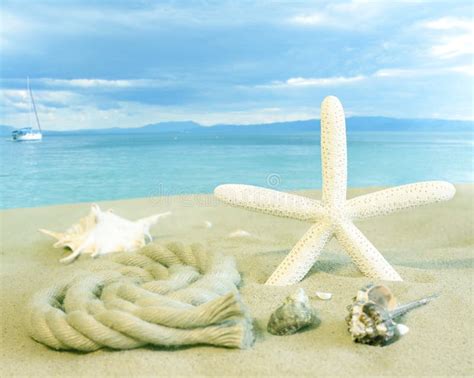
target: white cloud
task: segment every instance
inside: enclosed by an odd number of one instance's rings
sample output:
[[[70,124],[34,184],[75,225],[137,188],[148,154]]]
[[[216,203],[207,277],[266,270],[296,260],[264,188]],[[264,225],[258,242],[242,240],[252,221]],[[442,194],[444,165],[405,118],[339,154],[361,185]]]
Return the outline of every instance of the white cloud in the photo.
[[[165,82],[152,79],[135,79],[129,80],[121,79],[117,80],[97,79],[73,79],[67,80],[63,79],[42,78],[34,80],[44,85],[52,87],[61,87],[84,88],[121,88],[144,87],[148,87],[157,86]]]
[[[345,29],[359,29],[369,27],[374,23],[380,22],[384,14],[390,8],[394,8],[400,6],[395,2],[388,2],[364,0],[353,0],[346,2],[328,2],[326,3],[316,2],[317,9],[307,9],[306,11],[301,11],[287,18],[286,21],[291,24],[304,27],[310,27],[327,26],[332,28]],[[316,6],[311,7],[316,8]]]
[[[428,70],[422,69],[417,69],[395,68],[390,68],[388,69],[381,69],[376,71],[372,76],[381,78],[396,77],[402,77],[419,76],[428,73]]]
[[[428,76],[452,73],[464,74],[470,76],[474,75],[474,67],[467,65],[461,65],[457,66],[438,67],[426,68],[396,68],[382,69],[378,70],[371,76],[379,78],[404,77]]]
[[[60,107],[70,111],[76,107],[82,106],[87,102],[87,98],[71,91],[59,90],[38,90],[33,93],[38,111],[46,113],[55,110]],[[0,89],[0,105],[2,109],[2,121],[6,123],[5,118],[12,117],[24,117],[19,113],[23,113],[29,111],[31,106],[29,97],[26,90],[12,89]]]
[[[454,29],[469,30],[473,30],[473,24],[472,20],[456,18],[452,17],[445,17],[438,19],[424,22],[424,27],[429,29],[440,30],[450,30]]]
[[[450,70],[450,71],[464,74],[472,76],[474,76],[474,65],[470,64],[472,65],[467,65],[450,67],[448,70]]]
[[[72,92],[76,90],[78,91],[82,89],[110,89],[112,90],[117,89],[149,88],[155,88],[169,86],[178,82],[175,78],[161,79],[116,79],[112,80],[100,78],[80,78],[66,79],[44,78],[29,79],[33,88],[41,88],[34,91],[42,90],[43,93],[54,92],[67,90]],[[4,90],[8,90],[10,94],[15,93],[13,88],[22,87],[24,84],[25,79],[4,79],[2,85]]]
[[[470,55],[474,54],[474,50],[473,41],[474,36],[470,33],[456,36],[446,37],[442,38],[439,44],[432,46],[431,51],[432,54],[441,58],[451,58],[456,57],[462,55]]]
[[[303,78],[301,77],[291,78],[286,81],[287,86],[331,86],[347,84],[360,81],[365,78],[362,74],[357,76],[349,77],[338,76],[340,77],[316,78]]]
[[[328,22],[328,19],[326,15],[322,13],[314,13],[310,14],[302,15],[297,15],[290,18],[289,21],[290,23],[304,25],[322,25]]]
[[[422,23],[422,27],[435,32],[435,41],[433,45],[429,50],[430,54],[439,58],[446,59],[467,55],[474,55],[474,22],[472,19],[468,19],[449,17],[444,17],[434,20],[432,20]]]
[[[340,76],[336,77],[318,78],[308,78],[298,77],[290,78],[283,82],[278,80],[270,84],[256,86],[262,88],[277,88],[300,87],[323,87],[336,86],[350,84],[360,81],[365,79],[365,76],[361,75],[349,77]]]
[[[76,101],[81,96],[71,91],[55,90],[36,90],[34,93],[34,97],[40,101],[51,101],[65,103],[71,103],[71,101]],[[14,101],[23,101],[28,98],[27,90],[11,89],[1,89],[0,92],[1,96],[7,99]]]
[[[53,130],[93,129],[115,127],[138,127],[148,124],[167,121],[176,121],[193,120],[203,125],[226,124],[249,124],[299,120],[317,118],[319,111],[317,107],[298,107],[278,108],[257,107],[233,110],[211,111],[207,108],[203,109],[189,107],[189,108],[162,106],[129,102],[120,102],[117,109],[99,109],[92,104],[77,105],[72,108],[59,108],[53,109],[45,107],[38,107],[39,117],[44,129]],[[0,123],[19,127],[28,124],[29,120],[27,112],[28,108],[17,111],[3,112],[0,118]]]
[[[47,78],[45,79],[40,79],[39,81],[44,84],[50,86],[63,86],[84,88],[99,87],[109,87],[120,88],[129,87],[133,86],[130,80],[116,80],[94,79],[73,79],[69,80],[57,79],[51,79]]]
[[[348,85],[371,79],[400,78],[418,77],[454,73],[472,76],[474,73],[474,67],[467,65],[460,65],[456,66],[439,67],[421,68],[392,68],[380,69],[370,74],[365,75],[325,77],[319,78],[310,78],[298,77],[290,78],[285,81],[276,81],[266,84],[253,86],[253,88],[268,89],[293,88],[318,87],[334,87]]]

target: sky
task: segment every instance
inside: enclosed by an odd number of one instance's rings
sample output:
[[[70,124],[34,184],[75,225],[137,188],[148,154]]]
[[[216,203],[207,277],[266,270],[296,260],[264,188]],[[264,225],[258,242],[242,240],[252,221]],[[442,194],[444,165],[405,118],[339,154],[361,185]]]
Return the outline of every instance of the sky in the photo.
[[[53,130],[116,127],[138,127],[155,122],[191,120],[207,125],[226,123],[244,124],[319,118],[320,103],[327,94],[340,97],[348,116],[384,116],[405,118],[473,119],[474,32],[473,3],[469,1],[149,1],[50,0],[24,1],[1,0],[0,39],[0,124],[18,127],[28,125],[29,105],[25,87],[29,75],[43,128]]]

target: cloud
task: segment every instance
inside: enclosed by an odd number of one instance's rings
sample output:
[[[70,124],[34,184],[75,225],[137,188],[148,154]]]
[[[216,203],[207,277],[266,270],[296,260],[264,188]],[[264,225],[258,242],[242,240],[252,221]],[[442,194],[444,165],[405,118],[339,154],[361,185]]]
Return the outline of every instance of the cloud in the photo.
[[[444,17],[438,19],[424,22],[424,27],[429,29],[440,30],[450,30],[454,29],[469,30],[473,31],[473,26],[474,24],[472,20],[464,19],[449,17]]]
[[[398,7],[397,2],[390,3],[380,1],[378,2],[366,0],[353,0],[342,2],[315,2],[318,6],[318,10],[310,9],[294,14],[286,19],[287,23],[303,27],[315,27],[324,26],[339,29],[361,29],[372,26],[371,24],[380,22],[388,9]]]
[[[206,126],[217,124],[244,124],[265,123],[281,121],[290,121],[317,118],[319,112],[317,107],[292,106],[285,108],[247,107],[236,107],[232,110],[220,110],[216,109],[188,107],[184,112],[182,107],[165,107],[157,105],[124,102],[113,108],[104,108],[98,107],[94,104],[86,104],[75,106],[72,110],[67,108],[54,108],[38,107],[39,117],[44,128],[48,130],[67,130],[91,128],[126,127],[138,127],[148,124],[167,121],[185,121],[190,119]],[[2,113],[1,122],[8,125],[22,126],[28,124],[28,111],[27,102],[18,104],[24,104],[24,108]]]
[[[467,65],[450,67],[449,69],[450,71],[464,74],[472,76],[474,76],[474,67],[471,63],[471,65]]]
[[[474,73],[474,67],[467,65],[459,65],[457,66],[418,68],[388,68],[380,69],[370,74],[361,74],[353,76],[341,76],[317,78],[312,78],[296,77],[290,78],[285,81],[274,81],[268,84],[258,85],[252,87],[256,88],[270,89],[291,88],[320,87],[333,87],[349,85],[371,79],[400,78],[416,77],[433,76],[443,74],[454,73],[472,76]]]
[[[474,21],[471,19],[458,18],[452,17],[445,17],[437,19],[423,22],[421,26],[434,32],[436,41],[429,50],[430,54],[441,59],[451,59],[459,56],[472,55],[474,54]]]
[[[289,22],[294,24],[307,25],[323,25],[328,23],[328,18],[325,14],[321,13],[314,13],[310,14],[302,15],[297,15],[289,18]]]
[[[128,88],[149,87],[156,86],[163,83],[157,80],[147,79],[138,79],[128,80],[120,79],[116,80],[98,79],[99,78],[91,79],[68,79],[70,80],[47,78],[42,78],[34,80],[44,85],[52,87],[61,87],[84,88]]]
[[[298,77],[290,78],[283,82],[281,81],[275,81],[270,84],[260,85],[256,87],[265,88],[277,88],[300,87],[323,87],[338,86],[343,85],[350,84],[364,80],[366,76],[360,75],[349,77],[340,76],[336,77],[316,78],[308,78]]]
[[[270,2],[244,2],[130,1],[72,0],[65,2],[46,0],[29,4],[6,0],[2,9],[0,35],[2,54],[2,75],[0,89],[20,90],[25,88],[24,78],[29,73],[38,107],[62,119],[55,124],[62,127],[102,127],[104,114],[118,126],[136,126],[157,120],[194,118],[199,121],[212,122],[207,115],[213,112],[215,122],[253,122],[284,117],[286,113],[305,114],[299,107],[315,108],[315,99],[321,99],[330,92],[344,100],[349,108],[365,114],[388,114],[397,116],[423,117],[444,104],[447,92],[458,107],[455,114],[472,114],[472,68],[466,49],[473,44],[465,37],[472,32],[471,5],[464,1],[434,2],[429,6],[417,1],[283,1],[276,6]],[[7,117],[25,106],[23,100],[9,93],[8,108],[0,108],[0,117]],[[88,120],[81,124],[79,116]]]
[[[432,55],[442,58],[453,58],[462,55],[470,55],[474,54],[474,46],[472,45],[474,36],[471,34],[466,34],[462,35],[448,37],[444,37],[439,44],[432,46],[431,51]]]
[[[82,96],[79,94],[72,91],[58,90],[38,90],[33,93],[38,111],[42,111],[47,112],[54,108],[66,108],[71,109],[75,107],[83,105],[87,102],[87,98]],[[0,104],[5,114],[11,113],[13,114],[18,112],[21,113],[30,111],[30,99],[26,90],[14,89],[0,89]]]
[[[59,79],[41,79],[42,83],[49,86],[63,86],[83,88],[104,87],[111,88],[125,88],[134,86],[131,80],[116,80],[94,79],[73,79],[69,80]]]
[[[316,78],[303,78],[301,77],[291,78],[286,81],[287,86],[331,86],[349,84],[355,82],[361,81],[365,78],[362,74],[357,76],[349,77],[338,76],[340,77]]]
[[[431,76],[450,73],[454,73],[463,74],[471,76],[474,75],[474,67],[469,65],[458,65],[456,66],[435,67],[425,68],[394,68],[382,69],[378,70],[371,76],[379,78],[389,78],[396,77],[394,78],[407,77],[414,77]]]
[[[386,69],[381,69],[376,71],[373,75],[373,76],[378,77],[398,77],[415,76],[420,74],[420,70],[413,69],[397,68],[390,68]]]

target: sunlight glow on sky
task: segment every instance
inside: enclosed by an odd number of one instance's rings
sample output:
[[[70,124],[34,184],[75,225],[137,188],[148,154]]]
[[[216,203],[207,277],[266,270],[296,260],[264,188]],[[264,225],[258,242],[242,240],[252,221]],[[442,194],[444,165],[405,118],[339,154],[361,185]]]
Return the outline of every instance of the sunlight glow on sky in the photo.
[[[314,118],[319,118],[319,104],[325,96],[331,94],[340,97],[348,115],[376,115],[405,118],[473,119],[474,32],[473,3],[469,1],[269,1],[52,1],[2,0],[0,25],[0,124],[22,126],[28,123],[28,107],[25,86],[29,74],[44,128],[52,130],[115,127],[137,127],[162,121],[191,120],[207,125],[221,123],[257,123]]]

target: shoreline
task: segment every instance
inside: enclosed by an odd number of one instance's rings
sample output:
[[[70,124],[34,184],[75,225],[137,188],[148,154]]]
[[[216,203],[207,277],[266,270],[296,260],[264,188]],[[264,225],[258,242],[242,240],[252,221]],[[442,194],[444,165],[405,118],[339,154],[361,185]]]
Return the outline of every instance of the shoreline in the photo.
[[[190,199],[198,197],[213,197],[213,193],[184,193],[182,194],[174,194],[158,196],[134,197],[130,198],[78,201],[80,202],[71,202],[47,204],[37,206],[29,207],[0,208],[0,213],[19,210],[31,210],[47,208],[54,208],[64,206],[73,206],[90,205],[94,203],[110,206],[131,201],[138,201],[142,202],[151,201],[165,203],[168,201],[187,201]],[[385,189],[395,186],[407,185],[411,183],[401,183],[403,184],[388,186],[381,186],[377,185],[358,187],[348,187],[348,199],[357,196],[361,194],[365,194]],[[269,187],[269,189],[296,194],[307,195],[312,198],[320,199],[321,193],[321,188],[290,189],[290,190]],[[474,182],[463,182],[451,183],[457,188],[474,186]],[[204,201],[204,203],[211,202],[221,203],[217,200],[213,199]],[[436,180],[425,180],[428,181],[438,181]]]
[[[307,223],[237,209],[223,204],[208,194],[156,197],[96,202],[104,209],[111,207],[119,215],[132,219],[170,210],[174,213],[150,230],[156,242],[181,241],[185,243],[200,242],[210,249],[234,256],[242,276],[241,297],[254,318],[257,338],[253,347],[247,350],[233,350],[204,346],[174,349],[141,348],[128,351],[101,351],[85,354],[53,351],[35,342],[27,336],[22,317],[24,308],[31,297],[38,289],[50,286],[60,275],[75,267],[75,263],[65,267],[57,261],[69,252],[52,248],[53,240],[36,231],[39,227],[61,232],[89,212],[90,202],[30,208],[4,209],[0,211],[1,239],[2,329],[1,362],[4,374],[11,375],[143,375],[273,375],[412,375],[473,375],[474,346],[472,318],[474,304],[469,295],[473,290],[474,204],[474,184],[459,184],[453,200],[395,214],[356,222],[361,230],[403,277],[403,282],[387,283],[402,304],[440,291],[442,295],[431,303],[404,316],[402,322],[410,328],[410,332],[392,345],[383,348],[354,344],[345,327],[346,306],[359,288],[371,281],[360,274],[335,240],[330,242],[309,274],[301,283],[287,287],[270,287],[262,284],[308,227]],[[318,327],[290,336],[274,336],[266,332],[266,323],[270,314],[288,294],[292,293],[301,286],[312,297],[316,291],[332,292],[334,297],[329,301],[310,300],[322,322]],[[349,188],[349,197],[377,190],[371,188]],[[239,229],[249,232],[251,237],[229,238],[229,233]],[[305,190],[296,192],[320,199],[320,190]],[[77,264],[87,263],[88,256],[83,256]],[[204,221],[211,221],[213,228],[205,228]]]

